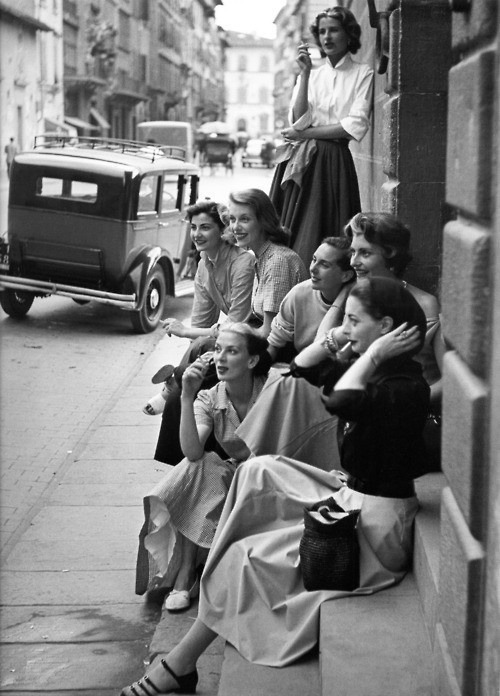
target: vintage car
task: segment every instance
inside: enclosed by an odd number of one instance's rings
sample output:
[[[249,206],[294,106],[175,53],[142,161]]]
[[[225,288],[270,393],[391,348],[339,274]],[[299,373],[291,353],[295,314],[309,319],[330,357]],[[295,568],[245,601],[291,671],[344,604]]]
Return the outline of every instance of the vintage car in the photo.
[[[247,140],[248,141],[241,157],[242,167],[251,167],[257,165],[262,165],[270,168],[274,166],[275,148],[273,141],[271,139],[259,138]]]
[[[0,244],[0,305],[11,317],[23,317],[29,310],[35,297],[45,297],[55,294],[66,296],[81,304],[94,300],[129,310],[133,329],[139,333],[154,331],[162,317],[167,297],[175,295],[175,264],[181,256],[186,237],[185,207],[198,198],[199,171],[196,166],[185,161],[182,149],[124,140],[45,135],[37,136],[34,149],[16,155],[11,170],[8,215],[8,239]]]

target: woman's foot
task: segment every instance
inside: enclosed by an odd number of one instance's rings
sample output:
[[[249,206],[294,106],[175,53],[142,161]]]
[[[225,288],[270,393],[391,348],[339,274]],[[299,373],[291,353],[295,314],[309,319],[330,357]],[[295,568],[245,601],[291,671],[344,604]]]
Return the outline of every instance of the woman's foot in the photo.
[[[120,696],[157,696],[161,694],[173,693],[192,694],[196,693],[196,687],[198,680],[198,674],[196,669],[184,675],[178,675],[173,671],[164,658],[160,658],[156,665],[149,670],[147,674],[133,684],[122,689]]]
[[[192,586],[190,590],[178,590],[174,588],[165,599],[164,608],[171,612],[177,612],[187,610],[191,603],[191,599],[197,597],[199,593],[199,579],[197,578]]]

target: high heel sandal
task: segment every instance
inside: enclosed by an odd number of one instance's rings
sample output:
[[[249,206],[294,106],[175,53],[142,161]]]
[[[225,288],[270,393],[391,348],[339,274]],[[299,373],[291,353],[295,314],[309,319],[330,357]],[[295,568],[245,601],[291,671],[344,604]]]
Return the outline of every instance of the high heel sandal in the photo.
[[[161,658],[160,662],[162,666],[177,682],[179,686],[166,692],[159,689],[150,678],[146,675],[139,680],[122,691],[120,696],[156,696],[159,694],[173,693],[190,694],[195,694],[198,680],[198,673],[196,669],[186,675],[178,676],[175,673],[169,666],[164,658]]]

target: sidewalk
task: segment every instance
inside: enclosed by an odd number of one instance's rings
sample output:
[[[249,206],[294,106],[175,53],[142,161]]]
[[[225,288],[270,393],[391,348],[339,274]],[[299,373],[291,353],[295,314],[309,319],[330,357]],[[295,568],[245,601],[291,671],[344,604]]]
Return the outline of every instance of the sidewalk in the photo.
[[[140,677],[144,670],[143,660],[150,652],[165,652],[184,634],[196,615],[196,604],[188,612],[177,615],[165,614],[160,624],[160,606],[148,606],[143,597],[134,595],[135,567],[138,534],[142,523],[142,497],[161,477],[169,467],[152,460],[160,419],[142,414],[141,407],[156,391],[150,377],[166,362],[177,364],[187,345],[187,339],[164,337],[137,373],[109,399],[109,409],[104,409],[93,421],[80,448],[67,463],[31,525],[21,537],[3,566],[0,579],[3,601],[1,616],[1,693],[27,696],[41,694],[109,696],[120,693],[120,688]],[[216,696],[224,643],[218,639],[200,662],[200,682],[197,692],[203,696]]]

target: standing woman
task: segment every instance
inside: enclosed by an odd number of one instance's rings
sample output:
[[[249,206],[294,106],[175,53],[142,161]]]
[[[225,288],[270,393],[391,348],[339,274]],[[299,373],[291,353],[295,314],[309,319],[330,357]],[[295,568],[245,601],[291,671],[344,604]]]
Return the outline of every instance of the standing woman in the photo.
[[[291,245],[307,265],[326,230],[331,235],[340,235],[343,227],[352,216],[361,210],[357,175],[349,148],[350,139],[360,141],[368,131],[372,99],[373,70],[367,65],[354,61],[351,56],[360,48],[361,29],[351,11],[341,7],[333,7],[318,14],[310,29],[325,61],[319,68],[313,70],[307,43],[301,44],[298,49],[299,78],[293,93],[289,116],[290,126],[281,131],[287,146],[276,169],[269,195],[281,217],[281,223],[291,231]]]

